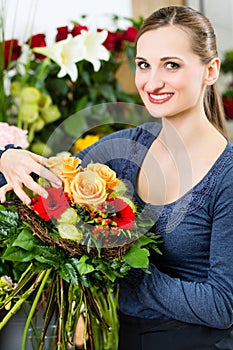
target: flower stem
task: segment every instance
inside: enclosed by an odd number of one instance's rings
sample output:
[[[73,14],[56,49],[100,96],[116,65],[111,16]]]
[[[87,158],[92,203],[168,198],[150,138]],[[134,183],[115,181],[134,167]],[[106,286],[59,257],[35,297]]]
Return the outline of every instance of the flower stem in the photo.
[[[44,270],[40,272],[37,282],[37,286],[41,281],[41,284],[36,295],[30,310],[25,326],[22,339],[22,345],[21,350],[25,350],[27,337],[28,329],[30,325],[30,323],[35,311],[41,295],[43,291],[45,285],[47,281],[49,276],[52,269],[47,269],[49,270]]]
[[[31,286],[20,298],[6,315],[0,323],[0,331],[5,326],[12,316],[14,316],[17,311],[19,310],[22,305],[28,298],[36,288],[38,284],[43,277],[43,270],[38,276],[36,280]]]

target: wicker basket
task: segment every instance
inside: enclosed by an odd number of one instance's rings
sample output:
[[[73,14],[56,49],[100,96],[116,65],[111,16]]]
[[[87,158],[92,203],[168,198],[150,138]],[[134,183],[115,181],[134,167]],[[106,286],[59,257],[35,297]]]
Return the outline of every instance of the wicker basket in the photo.
[[[59,240],[55,240],[50,234],[47,227],[43,223],[42,219],[39,218],[36,213],[19,201],[17,201],[18,212],[20,220],[29,223],[31,229],[36,236],[42,241],[56,248],[60,248],[64,250],[73,256],[81,256],[87,253],[87,248],[85,245],[79,244],[77,242],[59,237]],[[120,244],[115,242],[114,246],[110,247],[103,247],[100,254],[103,258],[112,259],[117,258],[121,259],[123,254],[125,254],[130,247],[132,246],[132,242],[128,243]],[[96,248],[92,247],[91,246],[89,254],[93,256],[97,256],[98,252]]]

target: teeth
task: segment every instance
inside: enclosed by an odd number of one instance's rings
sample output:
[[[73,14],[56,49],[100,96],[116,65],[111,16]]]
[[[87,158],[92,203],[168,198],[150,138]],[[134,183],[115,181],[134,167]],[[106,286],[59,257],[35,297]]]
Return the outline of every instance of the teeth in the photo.
[[[172,93],[165,93],[167,94],[162,94],[158,95],[150,94],[151,97],[156,100],[161,100],[169,97],[173,95]]]

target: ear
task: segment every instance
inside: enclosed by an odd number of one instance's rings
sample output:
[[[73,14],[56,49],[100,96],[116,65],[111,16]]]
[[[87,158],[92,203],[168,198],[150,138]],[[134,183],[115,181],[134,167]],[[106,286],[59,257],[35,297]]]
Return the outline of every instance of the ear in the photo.
[[[206,67],[205,83],[208,85],[213,85],[217,80],[219,75],[220,65],[220,60],[217,56],[215,59],[214,57],[211,61]]]

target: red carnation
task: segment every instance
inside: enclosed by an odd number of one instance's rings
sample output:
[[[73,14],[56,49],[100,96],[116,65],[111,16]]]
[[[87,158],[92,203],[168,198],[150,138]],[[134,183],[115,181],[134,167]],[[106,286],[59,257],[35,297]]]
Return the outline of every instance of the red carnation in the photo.
[[[8,68],[10,62],[17,60],[18,58],[21,54],[21,47],[18,43],[18,40],[14,39],[10,39],[12,40],[5,40],[4,43],[4,67],[5,69]]]
[[[67,196],[63,191],[62,188],[55,188],[47,187],[45,188],[48,193],[48,197],[47,198],[43,198],[40,196],[37,197],[32,199],[32,203],[31,208],[38,213],[38,215],[46,221],[47,221],[53,218],[58,219],[61,215],[69,206],[69,202]]]
[[[65,40],[67,37],[69,33],[68,26],[64,26],[62,27],[58,27],[57,30],[56,39],[55,37],[56,42],[63,40]]]
[[[40,47],[44,47],[46,46],[45,35],[43,34],[37,34],[30,37],[27,42],[30,48]],[[45,56],[41,54],[35,53],[36,58],[42,60],[46,57]]]
[[[126,229],[132,229],[135,223],[136,222],[134,222],[136,218],[134,213],[131,207],[123,200],[119,198],[110,198],[106,200],[113,205],[115,209],[116,214],[117,215],[113,217],[113,221],[117,224],[118,227]]]

